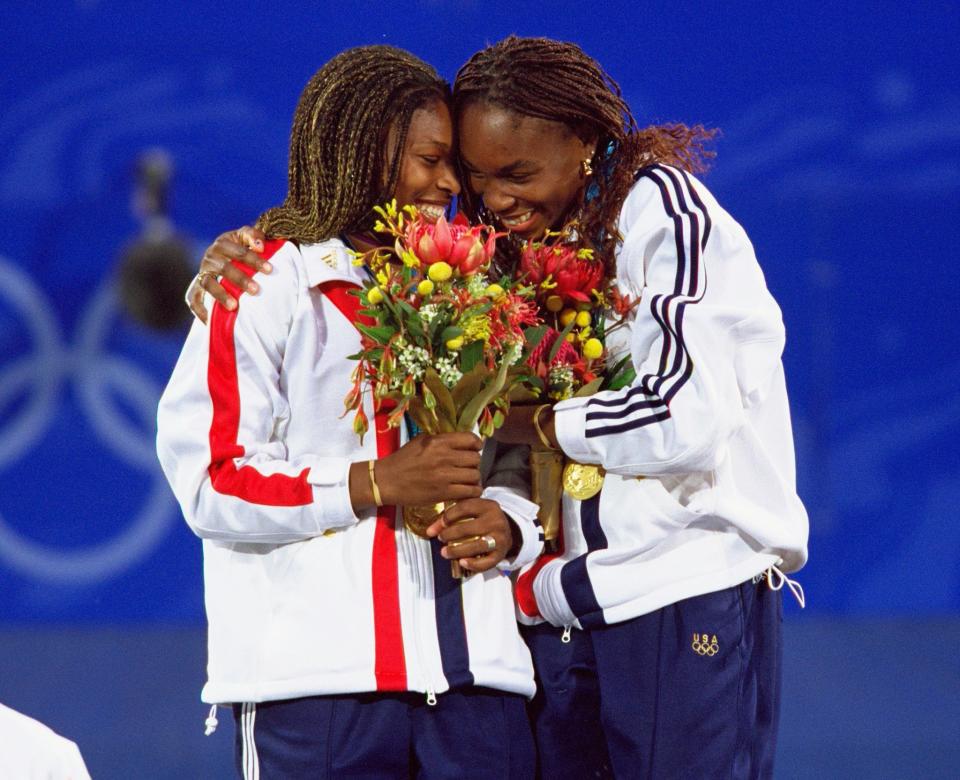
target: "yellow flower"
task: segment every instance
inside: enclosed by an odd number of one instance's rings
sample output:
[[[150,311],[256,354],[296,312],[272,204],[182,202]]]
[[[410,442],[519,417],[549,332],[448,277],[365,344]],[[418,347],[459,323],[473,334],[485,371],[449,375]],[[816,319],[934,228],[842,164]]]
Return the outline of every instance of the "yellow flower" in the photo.
[[[589,311],[579,311],[575,316],[577,326],[583,328],[589,326],[591,323],[591,315]]]
[[[546,298],[546,308],[552,312],[559,312],[563,307],[563,299],[559,296],[553,295]]]
[[[479,314],[468,318],[460,323],[460,327],[464,330],[463,339],[468,343],[481,340],[485,343],[489,340],[491,331],[490,321],[487,315],[483,314]]]
[[[494,283],[487,286],[485,291],[486,295],[492,298],[496,299],[503,295],[505,291],[499,284]]]
[[[402,261],[406,267],[420,267],[420,260],[411,250],[403,250],[401,257]]]
[[[445,344],[447,349],[451,351],[456,351],[462,348],[464,341],[464,336],[458,336],[454,338],[447,340]]]
[[[566,341],[567,341],[571,343],[575,342],[576,338],[576,334],[573,332],[568,332],[565,337]]]
[[[562,311],[559,316],[559,320],[562,327],[565,328],[577,319],[577,313],[574,309],[567,308]]]
[[[426,297],[432,294],[435,288],[434,283],[428,279],[424,279],[417,285],[417,292],[421,297]]]
[[[372,305],[377,305],[383,302],[384,297],[380,287],[372,287],[367,294],[368,302]]]
[[[429,279],[435,282],[441,282],[449,280],[454,272],[452,268],[448,263],[441,261],[430,265],[428,272]]]
[[[592,360],[601,357],[603,350],[603,344],[598,338],[590,338],[583,344],[583,354],[585,358]]]

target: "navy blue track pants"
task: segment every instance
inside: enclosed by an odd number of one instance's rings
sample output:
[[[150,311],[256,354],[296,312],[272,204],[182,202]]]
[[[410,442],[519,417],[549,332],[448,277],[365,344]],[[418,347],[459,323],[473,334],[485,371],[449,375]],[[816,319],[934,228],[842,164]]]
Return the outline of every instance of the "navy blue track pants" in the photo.
[[[534,748],[523,697],[478,687],[438,695],[436,705],[428,705],[423,694],[364,694],[309,697],[255,704],[234,704],[237,767],[241,777],[252,780],[345,778],[392,779],[396,778],[451,779],[529,780],[534,777],[535,761]]]
[[[537,671],[538,693],[530,708],[539,758],[539,775],[546,780],[596,778],[772,778],[780,699],[782,599],[762,580],[681,601],[626,622],[583,631],[573,630],[569,644],[561,641],[562,630],[546,625],[523,628]]]

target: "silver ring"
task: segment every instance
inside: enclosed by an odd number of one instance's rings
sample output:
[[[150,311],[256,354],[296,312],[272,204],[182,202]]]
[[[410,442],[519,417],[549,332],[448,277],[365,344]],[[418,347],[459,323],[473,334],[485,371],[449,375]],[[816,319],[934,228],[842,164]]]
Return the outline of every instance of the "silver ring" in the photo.
[[[487,552],[491,552],[497,549],[497,544],[495,538],[488,534],[480,537],[487,545]]]

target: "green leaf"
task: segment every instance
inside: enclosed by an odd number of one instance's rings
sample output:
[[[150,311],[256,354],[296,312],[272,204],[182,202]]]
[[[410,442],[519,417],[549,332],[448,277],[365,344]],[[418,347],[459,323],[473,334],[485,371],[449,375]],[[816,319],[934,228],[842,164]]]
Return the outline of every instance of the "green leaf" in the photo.
[[[419,345],[426,340],[422,321],[418,318],[413,318],[406,321],[405,323],[409,336]]]
[[[441,432],[451,432],[455,430],[457,416],[453,398],[450,391],[443,383],[436,371],[432,368],[427,368],[423,381],[424,387],[424,396],[428,393],[435,399],[434,403],[436,407],[433,411],[437,418],[440,425]]]
[[[408,412],[420,429],[425,433],[434,434],[439,432],[436,418],[426,409],[423,402],[420,398],[414,397],[409,400]]]
[[[481,391],[465,407],[458,421],[458,430],[465,431],[472,430],[485,407],[492,402],[493,398],[503,391],[510,368],[509,364],[505,360],[499,367],[497,372]]]
[[[465,374],[471,371],[481,361],[483,353],[483,341],[475,341],[468,344],[461,350],[460,357],[460,370]]]
[[[620,372],[614,372],[613,377],[607,382],[606,389],[615,390],[619,390],[631,385],[636,379],[636,371],[632,363],[628,363]],[[629,360],[628,356],[625,360]]]
[[[408,302],[404,300],[398,300],[397,304],[400,309],[409,317],[415,319],[419,319],[419,314],[417,310]]]
[[[463,335],[464,331],[462,328],[452,325],[445,328],[442,332],[440,338],[444,345],[447,341],[457,337]]]
[[[470,399],[477,395],[482,387],[484,378],[487,374],[487,370],[483,364],[478,362],[470,371],[465,373],[452,389],[451,394],[455,408],[461,411]]]
[[[369,326],[358,322],[354,324],[361,332],[368,336],[379,344],[386,345],[395,332],[393,329],[387,326]]]
[[[549,352],[546,362],[548,366],[552,363],[566,338],[566,337],[572,330],[575,325],[575,320],[573,320],[563,329],[553,343]]]
[[[541,325],[524,329],[523,333],[525,349],[526,349],[525,355],[527,355],[537,347],[547,332],[547,325]]]
[[[584,397],[592,395],[597,392],[598,392],[603,382],[603,377],[599,377],[579,388],[573,397]]]

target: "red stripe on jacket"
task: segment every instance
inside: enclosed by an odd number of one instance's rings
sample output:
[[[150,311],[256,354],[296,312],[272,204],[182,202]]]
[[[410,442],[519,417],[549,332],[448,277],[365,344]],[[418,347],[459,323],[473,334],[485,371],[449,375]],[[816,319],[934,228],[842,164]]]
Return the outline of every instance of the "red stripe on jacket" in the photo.
[[[375,676],[378,690],[391,691],[407,691],[407,679],[400,610],[398,558],[395,535],[397,506],[383,506],[378,508],[371,566],[375,640]],[[351,323],[374,324],[372,319],[359,314],[360,299],[349,291],[360,289],[356,284],[338,280],[322,284],[320,289]],[[399,429],[386,426],[390,405],[384,402],[374,416],[378,458],[383,458],[399,449]]]
[[[264,475],[251,465],[237,467],[235,459],[245,456],[245,449],[238,441],[240,418],[240,397],[234,331],[239,308],[229,311],[216,302],[211,310],[208,373],[208,386],[213,407],[213,415],[209,436],[211,462],[208,471],[212,486],[218,493],[234,496],[251,503],[273,506],[302,506],[313,502],[312,485],[307,481],[308,467],[296,476],[280,474]],[[285,240],[269,240],[264,243],[263,259],[270,259],[283,245]],[[225,279],[221,283],[239,302],[244,292]],[[235,262],[235,266],[251,277],[256,270]]]

